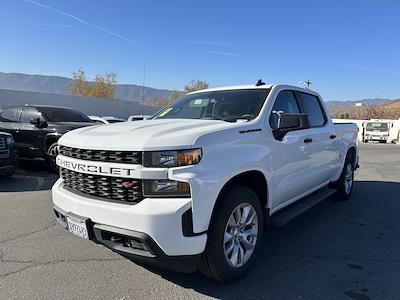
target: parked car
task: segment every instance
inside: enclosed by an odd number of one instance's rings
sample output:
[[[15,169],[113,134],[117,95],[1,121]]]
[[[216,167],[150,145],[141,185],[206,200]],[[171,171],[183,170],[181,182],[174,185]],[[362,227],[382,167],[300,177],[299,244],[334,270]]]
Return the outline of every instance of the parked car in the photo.
[[[107,121],[107,122],[111,124],[112,123],[126,122],[126,120],[119,118],[117,118],[109,116],[105,116],[101,118]]]
[[[16,150],[14,140],[11,134],[0,132],[0,176],[4,177],[8,177],[13,175],[15,171],[17,163],[17,161]]]
[[[259,82],[255,85],[217,88],[190,93],[163,109],[150,120],[130,122],[105,129],[99,126],[77,130],[66,134],[59,140],[60,154],[57,158],[61,176],[51,190],[57,221],[73,234],[102,244],[113,250],[138,260],[145,261],[176,270],[188,272],[198,269],[209,277],[221,282],[229,281],[245,274],[257,258],[265,230],[264,224],[292,210],[296,202],[307,196],[314,200],[303,202],[297,212],[303,212],[305,205],[314,205],[316,200],[336,193],[339,200],[347,200],[352,192],[354,171],[358,165],[357,128],[355,124],[334,124],[320,95],[310,90],[288,85],[267,85]]]
[[[102,118],[98,116],[88,116],[91,120],[97,124],[111,124],[108,121],[103,118]]]
[[[84,126],[93,125],[93,122],[85,114],[70,108],[47,106],[17,106],[3,108],[0,112],[0,131],[7,132],[13,136],[18,153],[18,158],[28,160],[46,160],[49,167],[52,171],[58,170],[55,160],[58,153],[58,139],[65,133],[71,130]]]
[[[128,117],[128,121],[133,121],[146,120],[151,118],[151,116],[149,115],[133,115]]]

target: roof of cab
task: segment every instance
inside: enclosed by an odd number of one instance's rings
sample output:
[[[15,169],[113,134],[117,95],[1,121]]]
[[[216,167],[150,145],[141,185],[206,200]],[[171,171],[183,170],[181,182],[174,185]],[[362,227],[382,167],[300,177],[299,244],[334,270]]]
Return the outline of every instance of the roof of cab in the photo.
[[[193,94],[201,92],[211,92],[215,91],[234,90],[254,89],[268,89],[272,88],[275,84],[265,84],[257,86],[258,85],[252,84],[253,85],[249,84],[248,85],[244,85],[226,86],[213,88],[205,89],[188,93],[189,94]]]

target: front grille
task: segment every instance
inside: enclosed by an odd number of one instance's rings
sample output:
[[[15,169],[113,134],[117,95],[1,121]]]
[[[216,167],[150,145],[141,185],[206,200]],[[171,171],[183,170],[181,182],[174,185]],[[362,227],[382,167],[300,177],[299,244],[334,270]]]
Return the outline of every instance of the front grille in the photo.
[[[142,181],[137,179],[124,178],[120,178],[104,176],[84,174],[69,170],[64,168],[60,168],[60,173],[61,177],[64,181],[64,185],[75,191],[94,197],[98,197],[104,200],[116,201],[124,203],[134,204],[143,200]]]
[[[6,149],[6,138],[3,136],[1,136],[0,139],[0,150]]]
[[[130,164],[142,164],[142,152],[138,151],[119,151],[97,150],[93,150],[81,149],[63,146],[59,146],[59,154],[69,157],[84,160],[96,161],[107,162],[119,163]]]

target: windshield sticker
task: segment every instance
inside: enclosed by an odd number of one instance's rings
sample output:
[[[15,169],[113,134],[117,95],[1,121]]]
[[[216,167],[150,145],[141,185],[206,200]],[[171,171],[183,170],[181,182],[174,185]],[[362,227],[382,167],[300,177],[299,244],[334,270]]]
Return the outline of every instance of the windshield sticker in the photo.
[[[165,115],[171,111],[173,109],[171,108],[167,108],[167,109],[158,115],[161,117]]]

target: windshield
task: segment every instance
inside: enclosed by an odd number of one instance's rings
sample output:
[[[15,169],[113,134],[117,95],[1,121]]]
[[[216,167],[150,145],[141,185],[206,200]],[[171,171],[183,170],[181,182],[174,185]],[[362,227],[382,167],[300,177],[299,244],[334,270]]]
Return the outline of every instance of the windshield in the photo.
[[[48,122],[94,122],[90,119],[84,114],[78,111],[71,109],[66,108],[48,107],[38,107],[37,109],[39,110]]]
[[[369,122],[366,127],[366,131],[371,131],[384,132],[388,131],[388,125],[387,123],[373,122]]]
[[[239,120],[251,120],[257,117],[264,103],[269,92],[269,89],[251,89],[247,90],[232,90],[197,93],[184,96],[168,106],[155,115],[152,119],[171,119],[175,118],[192,119],[217,120],[221,120],[229,122],[235,122]]]

